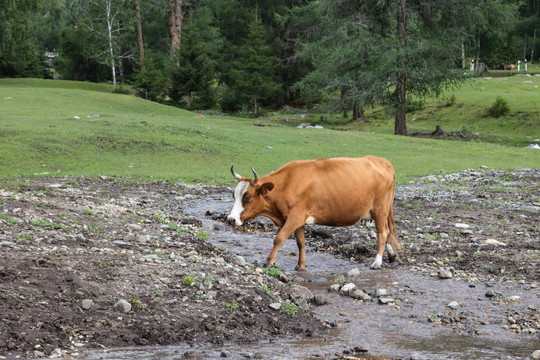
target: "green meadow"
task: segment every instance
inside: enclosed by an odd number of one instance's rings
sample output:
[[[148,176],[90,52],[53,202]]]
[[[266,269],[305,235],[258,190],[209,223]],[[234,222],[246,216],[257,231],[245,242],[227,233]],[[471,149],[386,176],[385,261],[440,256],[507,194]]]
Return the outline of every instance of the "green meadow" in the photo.
[[[477,79],[452,93],[455,97],[454,105],[447,106],[444,99],[428,102],[422,111],[408,115],[410,131],[417,129],[434,129],[438,123],[447,131],[460,125],[490,135],[512,140],[514,146],[505,145],[509,141],[493,142],[439,140],[391,135],[394,124],[387,118],[375,123],[366,131],[356,131],[352,125],[346,131],[327,129],[302,129],[264,120],[205,115],[151,102],[129,95],[115,94],[109,85],[77,82],[30,79],[0,79],[0,177],[6,179],[34,176],[109,176],[130,177],[137,181],[168,180],[188,183],[231,184],[230,166],[234,165],[237,172],[250,176],[250,165],[261,175],[276,169],[290,160],[342,156],[362,156],[370,154],[389,159],[394,165],[398,181],[402,183],[418,176],[453,172],[484,166],[496,168],[540,167],[540,151],[515,145],[519,142],[528,143],[540,137],[540,91],[537,87],[540,77],[514,78]],[[506,118],[485,118],[485,110],[499,94],[509,101],[511,112]]]

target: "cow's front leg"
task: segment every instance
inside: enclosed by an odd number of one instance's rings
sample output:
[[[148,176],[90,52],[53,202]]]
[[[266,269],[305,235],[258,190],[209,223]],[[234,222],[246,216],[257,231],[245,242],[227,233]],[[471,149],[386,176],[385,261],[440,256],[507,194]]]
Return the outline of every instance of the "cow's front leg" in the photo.
[[[387,226],[385,222],[379,221],[376,217],[376,227],[377,231],[378,247],[377,254],[374,261],[371,266],[372,269],[380,269],[382,266],[382,261],[383,255],[387,242],[388,237],[390,233]]]
[[[305,269],[306,264],[305,247],[305,230],[303,226],[302,226],[295,231],[295,235],[299,252],[299,256],[297,265],[296,266],[295,270],[302,271],[306,270]]]
[[[283,226],[278,232],[274,240],[274,244],[272,250],[267,258],[266,263],[265,261],[264,267],[270,267],[274,266],[277,254],[280,248],[284,243],[301,224],[299,225],[297,221],[294,220],[294,218],[289,217]]]

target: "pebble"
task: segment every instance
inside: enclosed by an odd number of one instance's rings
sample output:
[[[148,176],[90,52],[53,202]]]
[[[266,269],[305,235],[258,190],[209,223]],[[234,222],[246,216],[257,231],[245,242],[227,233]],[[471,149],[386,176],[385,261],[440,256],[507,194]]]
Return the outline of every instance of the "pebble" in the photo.
[[[93,306],[93,300],[89,299],[85,299],[83,300],[82,301],[82,305],[81,305],[83,309],[88,310]]]
[[[321,294],[318,294],[314,296],[314,304],[317,306],[322,306],[328,304],[328,299],[327,301],[326,297]]]
[[[157,261],[159,261],[160,258],[155,254],[148,254],[150,255],[145,255],[139,258],[139,262]]]
[[[332,292],[336,292],[337,293],[340,289],[340,285],[338,284],[332,284],[328,290],[328,291]]]
[[[138,231],[142,231],[143,227],[137,224],[129,224],[128,226],[131,230]]]
[[[342,286],[340,290],[339,289],[340,294],[344,295],[348,295],[349,294],[351,290],[352,290],[357,286],[353,283],[348,283]]]
[[[501,246],[506,246],[508,245],[495,239],[488,239],[483,242],[488,245]]]
[[[237,264],[241,266],[245,266],[246,265],[246,261],[242,256],[238,255],[237,255],[235,259]]]
[[[113,307],[117,309],[122,312],[126,313],[130,311],[132,306],[129,302],[124,299],[120,299],[115,303]]]
[[[459,228],[466,229],[470,228],[470,225],[462,223],[457,223],[456,222],[455,227]]]
[[[382,288],[379,288],[374,291],[373,296],[374,297],[376,298],[385,296],[389,293],[388,292],[386,289]]]
[[[360,275],[360,270],[358,268],[354,268],[352,269],[348,272],[348,276],[355,276]]]
[[[540,350],[537,350],[533,352],[532,357],[533,360],[540,360]]]
[[[272,309],[279,310],[281,308],[282,304],[278,302],[276,303],[272,303],[269,305]]]
[[[460,306],[460,305],[457,301],[453,301],[447,305],[450,308],[454,310],[458,309]]]
[[[438,273],[438,277],[441,279],[452,279],[453,277],[454,269],[452,268],[439,268]]]
[[[379,304],[384,305],[391,303],[395,303],[395,299],[394,298],[382,297],[383,298],[379,298],[378,301]]]

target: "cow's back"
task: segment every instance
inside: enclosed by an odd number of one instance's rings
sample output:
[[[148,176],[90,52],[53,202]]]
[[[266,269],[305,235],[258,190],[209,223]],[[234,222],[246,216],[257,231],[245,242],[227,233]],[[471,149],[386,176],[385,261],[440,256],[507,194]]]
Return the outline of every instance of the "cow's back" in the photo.
[[[295,207],[306,211],[307,215],[315,218],[316,223],[324,225],[350,225],[359,221],[377,202],[386,201],[393,201],[394,173],[392,165],[385,159],[372,156],[367,156],[362,158],[336,158],[300,161],[294,161],[285,165],[280,169],[269,176],[280,191],[274,192],[279,198],[274,199],[285,212]]]

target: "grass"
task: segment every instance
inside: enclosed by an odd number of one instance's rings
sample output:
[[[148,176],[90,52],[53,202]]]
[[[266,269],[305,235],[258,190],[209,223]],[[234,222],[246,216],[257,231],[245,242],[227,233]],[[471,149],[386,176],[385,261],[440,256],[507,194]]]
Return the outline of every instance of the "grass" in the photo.
[[[117,176],[148,180],[166,179],[179,182],[217,184],[233,184],[229,169],[232,164],[240,174],[250,175],[252,164],[260,175],[274,170],[290,160],[345,156],[357,157],[371,154],[389,159],[395,167],[398,182],[403,183],[417,176],[454,172],[483,165],[494,168],[539,167],[540,151],[494,144],[401,137],[392,135],[393,124],[389,120],[366,131],[339,131],[328,129],[300,129],[269,122],[263,127],[254,125],[259,120],[203,115],[151,102],[131,96],[111,93],[108,85],[74,82],[31,79],[0,79],[0,178],[9,179],[33,176]],[[447,131],[461,123],[473,131],[494,128],[497,133],[511,138],[540,137],[539,124],[540,103],[531,99],[539,94],[533,84],[521,84],[525,80],[540,81],[538,77],[525,79],[521,78],[479,79],[455,93],[456,104],[446,109],[429,103],[421,114],[409,114],[409,129],[432,129],[437,122]],[[508,116],[497,119],[485,118],[483,113],[498,95],[508,99],[511,111]],[[442,122],[452,114],[457,118],[451,123]],[[506,125],[509,118],[515,122]]]

